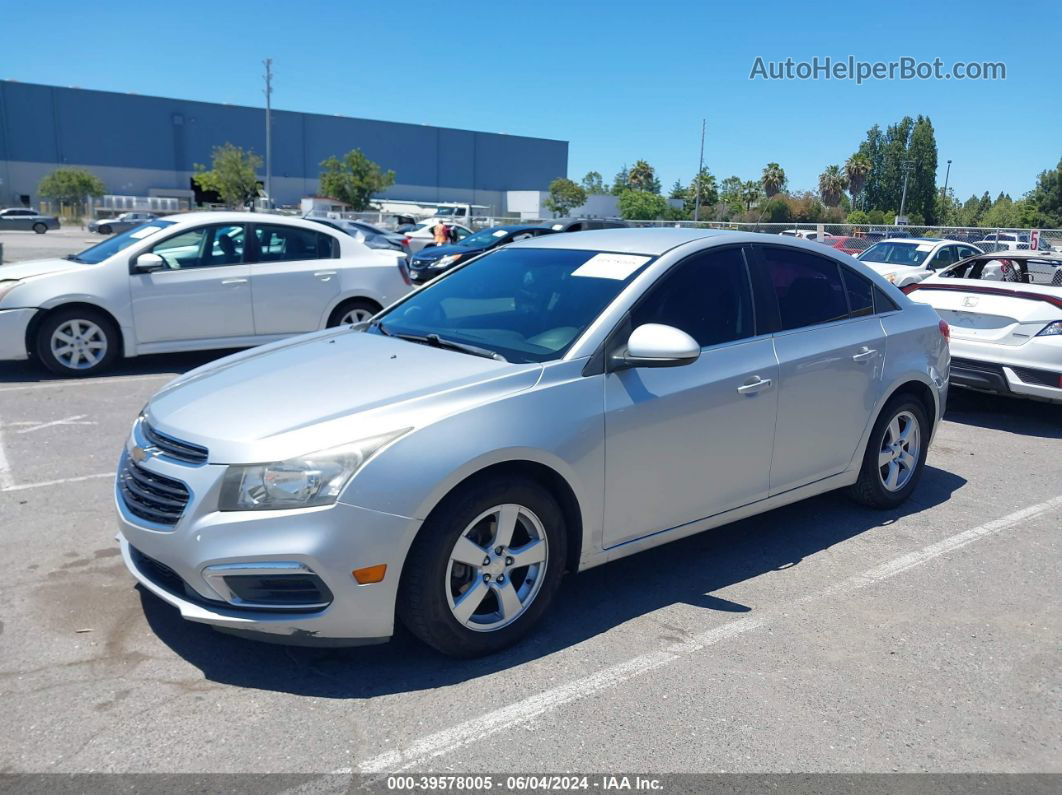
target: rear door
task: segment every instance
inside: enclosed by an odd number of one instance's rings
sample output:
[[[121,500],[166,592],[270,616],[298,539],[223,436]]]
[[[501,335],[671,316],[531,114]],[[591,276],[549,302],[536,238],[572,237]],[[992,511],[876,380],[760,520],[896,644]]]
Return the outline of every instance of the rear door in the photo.
[[[851,461],[880,392],[886,340],[879,319],[873,315],[871,282],[833,259],[782,246],[757,246],[759,274],[756,288],[766,291],[778,314],[779,331],[774,335],[774,348],[779,361],[778,413],[770,480],[770,494],[780,493],[844,471]]]
[[[291,334],[317,330],[322,326],[324,314],[340,295],[339,255],[340,242],[326,231],[278,223],[255,223],[252,238],[252,257],[251,274],[255,333],[259,335]]]

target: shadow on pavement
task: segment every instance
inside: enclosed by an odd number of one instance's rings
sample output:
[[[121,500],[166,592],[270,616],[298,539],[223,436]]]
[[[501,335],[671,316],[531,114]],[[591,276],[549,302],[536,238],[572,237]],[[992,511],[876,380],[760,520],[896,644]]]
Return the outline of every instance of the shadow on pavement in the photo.
[[[943,503],[967,481],[951,473],[928,466],[914,497],[897,510],[878,512],[855,505],[842,493],[827,494],[666,545],[567,578],[550,613],[530,637],[509,650],[478,660],[453,660],[434,653],[401,630],[388,645],[343,649],[284,647],[223,635],[205,626],[184,621],[176,610],[145,591],[140,592],[146,619],[156,635],[176,653],[200,669],[208,680],[231,685],[325,698],[354,699],[435,688],[498,672],[576,645],[638,617],[673,604],[686,603],[709,611],[748,612],[756,609],[713,596],[713,592],[769,572],[797,565],[805,558],[874,528],[887,525],[902,517]],[[660,625],[658,638],[664,643],[682,640],[677,631]]]
[[[1062,405],[985,393],[954,387],[949,390],[948,403],[945,419],[952,422],[1023,435],[1062,440]]]

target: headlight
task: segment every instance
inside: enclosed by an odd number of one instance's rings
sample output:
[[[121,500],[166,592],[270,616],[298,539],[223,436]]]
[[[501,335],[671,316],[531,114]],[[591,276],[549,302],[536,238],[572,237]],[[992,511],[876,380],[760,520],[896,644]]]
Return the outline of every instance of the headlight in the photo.
[[[236,465],[228,467],[223,479],[219,504],[220,511],[253,510],[274,510],[309,507],[332,504],[355,473],[378,449],[411,430],[407,428],[281,462],[251,465]]]
[[[7,294],[21,283],[19,280],[0,280],[0,300],[2,300]]]
[[[455,263],[462,257],[462,254],[451,254],[453,255],[448,255],[441,258],[429,267],[436,268],[441,268],[446,267]]]
[[[1035,336],[1053,336],[1062,335],[1062,321],[1054,321],[1048,325]]]

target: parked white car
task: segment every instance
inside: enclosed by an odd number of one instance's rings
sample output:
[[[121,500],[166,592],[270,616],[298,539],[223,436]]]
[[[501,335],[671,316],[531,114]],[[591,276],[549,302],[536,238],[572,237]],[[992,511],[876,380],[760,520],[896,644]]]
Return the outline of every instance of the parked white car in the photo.
[[[1013,250],[988,253],[958,264],[906,289],[912,300],[933,306],[951,328],[951,383],[979,390],[1062,403],[1062,253]]]
[[[921,281],[937,271],[955,264],[961,260],[984,252],[979,248],[967,243],[951,240],[941,240],[933,238],[889,238],[876,243],[858,255],[858,259],[897,286],[902,287]]]
[[[364,321],[412,289],[404,254],[369,248],[350,235],[313,222],[280,216],[238,212],[200,213],[173,215],[130,229],[66,259],[28,261],[0,268],[0,360],[21,360],[33,357],[54,372],[71,376],[93,375],[111,365],[118,357],[177,351],[248,347],[331,326]]]
[[[816,230],[798,229],[790,229],[779,232],[780,236],[796,237],[795,238],[821,242],[824,242],[835,236],[826,232],[820,237]]]
[[[412,229],[406,232],[405,243],[411,256],[429,246],[434,244],[434,228],[441,220],[454,230],[456,234],[457,242],[472,234],[472,230],[462,225],[453,223],[451,220],[435,218],[421,223]]]

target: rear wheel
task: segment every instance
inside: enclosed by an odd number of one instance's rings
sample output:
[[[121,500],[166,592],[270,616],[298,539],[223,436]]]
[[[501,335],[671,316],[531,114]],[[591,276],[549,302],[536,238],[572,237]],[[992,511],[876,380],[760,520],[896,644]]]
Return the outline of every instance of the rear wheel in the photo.
[[[101,225],[98,229],[99,234],[108,235],[112,234],[112,229],[110,225]]]
[[[332,313],[328,322],[328,327],[354,324],[367,321],[381,310],[380,305],[368,299],[354,299],[340,304]]]
[[[536,482],[500,478],[472,485],[451,496],[431,515],[415,541],[406,562],[399,597],[399,615],[405,625],[424,642],[450,657],[473,657],[500,650],[526,635],[547,610],[558,588],[563,571],[567,541],[563,515],[554,497]]]
[[[108,368],[119,355],[119,333],[113,321],[101,312],[77,307],[57,310],[44,319],[37,332],[36,353],[42,363],[51,371],[61,375],[79,377],[93,375]]]
[[[879,508],[894,508],[906,500],[914,490],[923,471],[928,448],[930,426],[923,405],[916,399],[908,395],[901,395],[888,403],[876,422],[867,445],[859,478],[849,491],[856,501],[868,506]]]
[[[33,224],[32,230],[37,234],[44,234],[47,230],[47,225],[41,222],[37,222]]]

